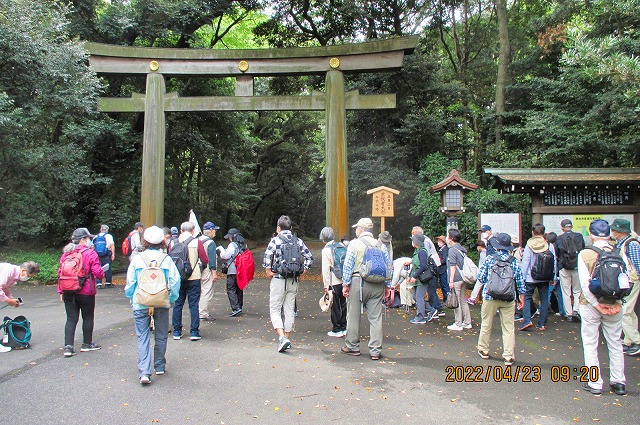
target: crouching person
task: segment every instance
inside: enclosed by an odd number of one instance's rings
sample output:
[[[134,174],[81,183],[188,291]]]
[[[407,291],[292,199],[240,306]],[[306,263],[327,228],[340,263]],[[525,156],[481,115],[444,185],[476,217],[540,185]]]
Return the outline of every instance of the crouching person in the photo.
[[[127,282],[125,288],[125,294],[131,300],[137,337],[139,381],[141,385],[151,384],[152,362],[150,343],[150,335],[153,323],[155,331],[154,335],[155,343],[154,347],[153,366],[157,375],[164,375],[166,360],[165,356],[169,327],[169,310],[171,305],[178,298],[181,279],[177,268],[171,259],[164,252],[165,244],[164,231],[155,225],[144,230],[143,241],[144,250],[140,254],[133,257],[127,272]]]

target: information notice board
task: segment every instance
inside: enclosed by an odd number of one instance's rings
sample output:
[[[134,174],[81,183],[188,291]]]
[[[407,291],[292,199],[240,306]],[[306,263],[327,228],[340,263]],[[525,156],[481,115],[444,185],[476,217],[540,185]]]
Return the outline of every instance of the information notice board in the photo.
[[[492,234],[494,235],[498,233],[506,233],[511,236],[512,240],[522,241],[521,226],[521,213],[481,213],[478,217],[479,224],[478,229],[483,225],[489,225],[492,229]]]

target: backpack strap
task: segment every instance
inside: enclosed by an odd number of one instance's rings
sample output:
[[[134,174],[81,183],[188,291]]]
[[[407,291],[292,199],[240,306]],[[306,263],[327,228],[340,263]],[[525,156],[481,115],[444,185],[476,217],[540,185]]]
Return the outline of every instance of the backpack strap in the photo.
[[[146,255],[145,256],[145,252],[141,252],[140,255],[145,265],[145,267],[150,267],[150,261]]]

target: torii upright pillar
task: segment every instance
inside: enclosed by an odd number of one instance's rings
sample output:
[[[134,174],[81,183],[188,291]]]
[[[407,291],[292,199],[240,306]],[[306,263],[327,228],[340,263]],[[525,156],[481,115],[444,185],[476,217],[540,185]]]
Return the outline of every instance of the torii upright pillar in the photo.
[[[147,227],[153,224],[162,226],[164,221],[164,198],[165,144],[165,121],[164,100],[166,92],[164,76],[159,73],[147,73],[144,126],[142,166],[141,205],[141,220]]]
[[[348,195],[348,178],[346,124],[346,113],[344,83],[344,77],[342,71],[332,70],[326,73],[326,101],[325,106],[326,138],[325,145],[326,155],[325,159],[326,165],[325,175],[326,181],[326,223],[333,228],[336,239],[349,234]]]

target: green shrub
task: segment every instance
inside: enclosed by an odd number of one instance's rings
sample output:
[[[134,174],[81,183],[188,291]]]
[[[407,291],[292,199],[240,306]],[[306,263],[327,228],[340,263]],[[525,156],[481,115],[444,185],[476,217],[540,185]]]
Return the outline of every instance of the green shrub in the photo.
[[[0,250],[0,262],[7,262],[12,264],[19,265],[26,261],[33,261],[39,264],[41,269],[39,274],[35,276],[31,281],[47,284],[52,284],[57,283],[57,273],[61,252],[58,250],[50,250],[39,252],[18,250],[12,249],[11,251],[5,250]]]

